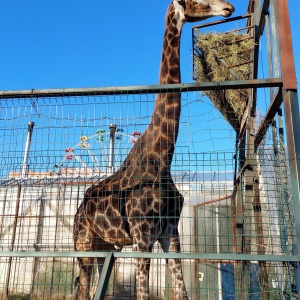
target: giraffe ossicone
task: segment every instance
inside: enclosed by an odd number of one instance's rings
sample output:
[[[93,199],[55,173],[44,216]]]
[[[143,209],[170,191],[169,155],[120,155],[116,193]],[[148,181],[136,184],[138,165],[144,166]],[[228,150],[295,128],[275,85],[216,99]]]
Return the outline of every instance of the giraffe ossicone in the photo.
[[[159,242],[164,252],[180,252],[180,242],[178,230],[178,224],[184,200],[172,179],[170,170],[178,133],[181,105],[181,93],[165,93],[157,95],[151,120],[147,128],[135,143],[119,170],[109,177],[87,189],[84,195],[84,199],[77,211],[74,222],[74,243],[76,251],[113,251],[127,245],[133,245],[133,251],[151,252],[155,241]],[[180,39],[182,27],[185,22],[194,22],[218,15],[226,17],[230,16],[235,9],[231,4],[222,0],[173,0],[167,9],[165,34],[163,44],[159,83],[164,84],[180,83]],[[90,289],[94,258],[79,258],[80,276],[76,280],[79,289],[73,299],[80,300],[91,300]],[[172,289],[172,299],[188,299],[187,293],[183,279],[181,263],[178,259],[167,259],[170,282]],[[136,259],[136,291],[138,300],[149,299],[149,277],[150,259],[146,258]],[[101,273],[103,259],[97,258],[99,275]]]

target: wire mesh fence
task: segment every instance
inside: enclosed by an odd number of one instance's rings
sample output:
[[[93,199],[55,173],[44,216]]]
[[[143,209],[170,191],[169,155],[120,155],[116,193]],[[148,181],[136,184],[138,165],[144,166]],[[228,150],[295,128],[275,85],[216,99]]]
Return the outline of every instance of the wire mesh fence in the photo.
[[[1,93],[0,114],[0,299],[92,299],[142,299],[141,290],[146,291],[149,285],[149,299],[174,299],[177,292],[178,299],[275,299],[300,299],[300,271],[298,259],[297,222],[291,186],[293,182],[286,152],[282,109],[275,104],[283,100],[282,81],[279,73],[277,39],[273,1],[260,3],[265,23],[256,24],[258,17],[252,14],[255,4],[250,1],[247,15],[234,18],[234,31],[227,20],[193,28],[193,78],[201,83],[166,86],[120,87],[96,89],[76,89],[29,91],[7,91]],[[258,71],[269,78],[256,80]],[[264,25],[267,32],[265,37],[258,36]],[[213,31],[222,23],[223,32]],[[144,281],[149,267],[149,282]],[[258,55],[262,63],[258,64]]]
[[[1,118],[0,122],[1,140],[0,235],[2,252],[19,254],[19,256],[2,256],[0,262],[0,299],[72,299],[76,292],[76,279],[79,269],[74,252],[73,229],[75,213],[83,200],[86,190],[107,178],[118,169],[149,123],[156,93],[119,95],[113,95],[12,98],[1,101]],[[172,177],[184,200],[178,226],[182,253],[175,253],[181,260],[184,280],[190,299],[267,299],[297,299],[298,288],[297,265],[292,261],[271,260],[274,254],[280,257],[294,255],[297,242],[295,236],[294,214],[289,185],[289,173],[284,152],[279,155],[274,151],[273,133],[279,134],[276,127],[270,129],[257,152],[256,161],[259,202],[255,193],[250,200],[245,196],[247,186],[241,188],[241,202],[237,201],[236,194],[237,166],[239,159],[235,149],[235,131],[201,92],[187,92],[182,93],[182,111],[179,135],[171,169]],[[135,258],[139,255],[127,244],[117,256],[106,293],[106,299],[136,299]],[[153,246],[149,280],[149,291],[152,299],[168,299],[172,297],[172,286],[164,259],[168,257],[158,242]],[[243,217],[247,219],[245,231],[239,232],[238,205],[242,205]],[[91,294],[96,292],[99,277],[95,263],[93,270]],[[170,219],[175,216],[160,212],[159,219]],[[244,260],[237,257],[244,254],[252,255],[252,259]],[[256,259],[259,254],[269,258],[264,261]],[[28,125],[29,121],[32,127],[30,136]],[[207,257],[198,254],[212,255]]]

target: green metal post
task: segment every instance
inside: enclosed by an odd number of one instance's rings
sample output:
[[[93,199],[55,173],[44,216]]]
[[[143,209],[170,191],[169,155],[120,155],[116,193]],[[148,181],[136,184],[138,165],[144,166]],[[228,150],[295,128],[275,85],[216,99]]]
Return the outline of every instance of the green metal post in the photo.
[[[113,253],[111,252],[106,256],[102,271],[100,276],[97,288],[94,296],[94,300],[104,300],[104,297],[108,286],[109,280],[113,267],[115,259]]]

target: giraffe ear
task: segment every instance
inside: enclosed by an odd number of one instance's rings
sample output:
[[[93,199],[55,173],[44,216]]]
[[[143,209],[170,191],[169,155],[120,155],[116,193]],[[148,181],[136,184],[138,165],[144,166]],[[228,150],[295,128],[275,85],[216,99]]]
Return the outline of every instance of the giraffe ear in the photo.
[[[181,5],[184,5],[185,4],[185,0],[173,0],[176,2]]]
[[[174,0],[174,2],[177,2],[181,7],[185,8],[185,2],[187,1],[183,0]]]

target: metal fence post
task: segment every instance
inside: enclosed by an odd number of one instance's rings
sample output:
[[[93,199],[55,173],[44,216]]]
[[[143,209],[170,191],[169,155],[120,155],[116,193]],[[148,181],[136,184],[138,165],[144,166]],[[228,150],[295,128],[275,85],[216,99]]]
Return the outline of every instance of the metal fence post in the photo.
[[[113,267],[115,259],[113,253],[111,252],[109,253],[108,253],[105,259],[102,271],[100,276],[99,279],[98,285],[94,296],[94,300],[103,300],[108,286],[109,280]]]
[[[298,215],[300,211],[300,180],[299,176],[300,164],[300,123],[296,76],[294,59],[289,15],[288,4],[287,0],[274,0],[277,23],[279,52],[281,70],[283,82],[284,108],[285,120],[287,137],[288,157],[291,181],[291,187],[292,197],[295,215]],[[296,243],[294,246],[294,254],[299,255],[300,253],[300,219],[295,216],[296,238]],[[299,292],[300,288],[300,267],[298,262],[294,264],[296,292]]]

